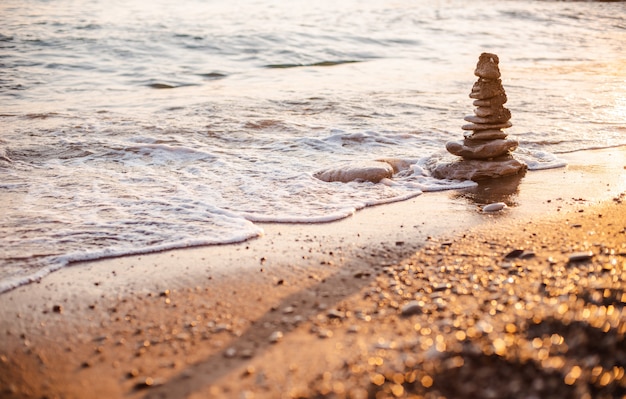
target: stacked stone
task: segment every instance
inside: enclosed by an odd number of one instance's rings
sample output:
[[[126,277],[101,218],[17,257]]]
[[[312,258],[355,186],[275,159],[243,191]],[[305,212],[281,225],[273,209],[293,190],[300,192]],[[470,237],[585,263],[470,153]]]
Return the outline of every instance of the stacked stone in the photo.
[[[514,159],[509,153],[518,147],[517,140],[507,139],[507,134],[502,130],[512,126],[511,121],[511,112],[503,106],[508,100],[500,78],[499,59],[497,55],[489,53],[481,53],[474,74],[479,78],[474,84],[469,97],[475,100],[473,104],[476,108],[473,115],[469,115],[464,118],[469,124],[463,125],[462,129],[466,131],[464,141],[451,141],[446,144],[446,148],[449,153],[462,157],[462,161],[439,165],[434,172],[435,177],[445,178],[478,180],[483,178],[496,177],[514,174],[526,168],[526,165]]]
[[[465,120],[470,123],[462,126],[463,130],[468,131],[463,142],[453,141],[446,144],[446,149],[451,153],[467,159],[486,159],[495,158],[507,154],[515,149],[519,143],[515,140],[506,139],[507,135],[502,129],[511,127],[511,112],[503,106],[508,100],[500,78],[498,55],[487,53],[481,53],[477,66],[474,73],[479,78],[474,84],[469,97],[475,99],[473,104],[477,107],[474,111],[475,115],[465,116]]]

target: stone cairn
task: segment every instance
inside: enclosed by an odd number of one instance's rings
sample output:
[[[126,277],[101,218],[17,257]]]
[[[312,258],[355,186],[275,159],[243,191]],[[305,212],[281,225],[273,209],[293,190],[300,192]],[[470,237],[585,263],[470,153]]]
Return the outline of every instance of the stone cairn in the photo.
[[[469,97],[474,99],[473,105],[477,107],[474,111],[474,115],[465,116],[464,120],[471,123],[461,126],[465,132],[463,141],[451,141],[446,144],[446,151],[463,159],[440,164],[433,170],[433,177],[463,180],[478,180],[515,174],[526,169],[526,165],[513,158],[510,152],[516,149],[518,145],[517,140],[507,139],[507,134],[502,130],[512,126],[511,120],[511,112],[503,106],[508,100],[500,78],[499,59],[497,55],[488,53],[481,53],[474,74],[479,78],[474,84]]]

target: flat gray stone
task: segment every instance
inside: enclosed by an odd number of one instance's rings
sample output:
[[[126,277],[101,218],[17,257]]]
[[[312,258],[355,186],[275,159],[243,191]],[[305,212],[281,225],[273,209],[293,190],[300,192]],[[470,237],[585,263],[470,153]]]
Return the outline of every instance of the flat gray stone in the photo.
[[[518,144],[516,140],[505,139],[487,140],[469,140],[467,139],[462,141],[451,141],[446,144],[446,150],[452,154],[468,159],[486,159],[498,157],[504,155],[517,148]]]
[[[512,122],[508,121],[507,122],[498,124],[473,124],[475,123],[463,125],[462,128],[464,130],[470,130],[475,131],[488,130],[501,129],[508,128],[512,126]]]
[[[386,162],[380,161],[365,161],[342,165],[332,168],[318,171],[314,173],[314,177],[326,182],[337,182],[366,181],[377,183],[386,178],[391,178],[394,172],[393,166]]]
[[[474,101],[473,100],[473,105],[479,107],[497,107],[502,105],[506,103],[508,99],[505,93],[488,99],[478,99]]]
[[[493,129],[491,130],[486,130],[478,131],[471,133],[466,133],[464,137],[470,140],[487,140],[500,139],[504,139],[509,135],[501,130],[497,129]]]
[[[439,179],[462,180],[471,180],[476,181],[513,175],[520,173],[526,170],[527,166],[510,155],[489,161],[473,160],[465,160],[461,159],[447,163],[439,163],[431,172],[432,176]]]
[[[470,122],[478,124],[492,124],[503,123],[511,119],[511,112],[507,108],[501,107],[499,109],[495,110],[493,114],[485,117],[481,117],[476,115],[468,115],[464,117],[464,120]]]

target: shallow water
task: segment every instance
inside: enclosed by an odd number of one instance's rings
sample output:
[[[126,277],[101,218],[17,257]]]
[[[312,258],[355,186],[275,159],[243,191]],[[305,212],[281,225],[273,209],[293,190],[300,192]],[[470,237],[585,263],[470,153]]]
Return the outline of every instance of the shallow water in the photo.
[[[626,145],[626,9],[625,3],[497,1],[363,1],[282,3],[275,0],[206,1],[79,1],[5,0],[0,5],[0,204],[0,292],[42,276],[73,261],[181,247],[241,241],[262,233],[258,221],[323,222],[345,217],[366,206],[404,199],[429,191],[462,187],[472,183],[433,180],[423,166],[443,149],[446,140],[462,138],[463,116],[474,111],[468,95],[475,80],[473,69],[481,51],[497,52],[514,125],[508,132],[521,143],[516,155],[535,169],[561,166],[558,153]],[[315,170],[349,161],[378,159],[385,156],[413,161],[412,175],[393,178],[393,184],[325,183],[312,178]]]

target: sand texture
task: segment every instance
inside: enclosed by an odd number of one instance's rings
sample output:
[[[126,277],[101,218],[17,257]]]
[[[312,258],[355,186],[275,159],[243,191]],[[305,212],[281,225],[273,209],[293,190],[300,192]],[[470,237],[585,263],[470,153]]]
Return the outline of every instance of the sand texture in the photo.
[[[431,193],[401,203],[367,209],[344,221],[320,225],[266,225],[264,238],[237,245],[204,248],[78,264],[0,296],[0,398],[572,398],[613,398],[626,396],[626,156],[622,148],[569,156],[570,165],[562,170],[532,172],[462,192]],[[480,212],[483,204],[504,201],[509,207],[492,214]]]

